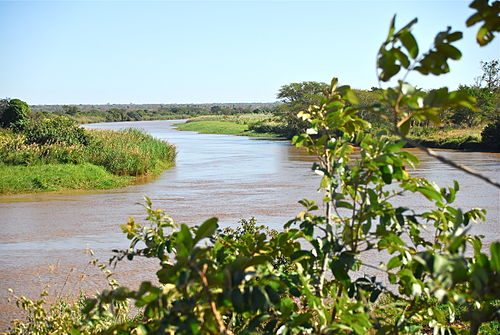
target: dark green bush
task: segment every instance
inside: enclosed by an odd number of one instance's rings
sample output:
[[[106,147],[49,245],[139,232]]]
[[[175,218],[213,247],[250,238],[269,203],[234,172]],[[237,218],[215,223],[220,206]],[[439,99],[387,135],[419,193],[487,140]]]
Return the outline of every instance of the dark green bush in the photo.
[[[29,121],[24,128],[24,132],[26,136],[26,144],[48,144],[63,143],[69,145],[85,145],[89,144],[90,139],[83,128],[78,127],[73,121],[63,117],[55,117],[51,118],[34,119]]]
[[[482,143],[488,147],[496,151],[500,151],[500,120],[486,126],[483,130],[481,134],[482,138]]]
[[[31,113],[30,107],[24,101],[17,99],[5,99],[1,101],[0,108],[0,127],[18,129],[22,129],[27,122]]]

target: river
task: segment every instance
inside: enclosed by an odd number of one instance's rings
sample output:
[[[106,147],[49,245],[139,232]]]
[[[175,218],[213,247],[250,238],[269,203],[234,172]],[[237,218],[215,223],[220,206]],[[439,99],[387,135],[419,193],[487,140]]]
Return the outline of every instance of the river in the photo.
[[[111,248],[127,248],[127,241],[119,226],[125,223],[129,217],[144,218],[144,211],[142,205],[144,196],[150,197],[155,207],[165,209],[179,223],[198,224],[213,216],[217,216],[222,226],[234,225],[242,218],[255,217],[259,223],[278,229],[302,209],[296,202],[302,198],[317,199],[318,177],[311,172],[312,157],[284,141],[177,131],[171,126],[180,121],[139,121],[92,124],[85,127],[103,129],[140,128],[177,146],[178,153],[175,167],[165,172],[158,178],[145,183],[114,190],[83,192],[59,192],[23,195],[0,196],[0,270],[0,330],[5,329],[7,321],[18,313],[11,304],[7,306],[8,288],[14,289],[17,294],[34,297],[49,285],[53,294],[61,296],[74,295],[81,289],[92,292],[101,289],[105,283],[104,276],[88,264],[91,258],[84,250],[91,248],[102,263],[109,258]],[[461,185],[456,204],[464,209],[479,207],[487,209],[487,222],[476,226],[474,232],[485,235],[486,243],[500,239],[500,190],[442,164],[412,149],[422,162],[413,173],[426,177],[442,186],[449,185],[456,179]],[[498,180],[500,168],[500,154],[439,151],[444,155],[471,167]],[[135,262],[121,262],[114,271],[119,282],[132,285],[140,280],[153,279],[154,275],[146,270],[155,268],[155,263]],[[418,209],[425,209],[429,203],[422,197],[404,197],[397,202]]]

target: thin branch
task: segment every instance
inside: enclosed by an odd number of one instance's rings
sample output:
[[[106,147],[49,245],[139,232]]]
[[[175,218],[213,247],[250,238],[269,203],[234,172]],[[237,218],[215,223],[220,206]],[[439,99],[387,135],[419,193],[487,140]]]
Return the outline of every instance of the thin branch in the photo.
[[[220,333],[222,334],[229,335],[233,335],[233,332],[226,327],[223,321],[221,316],[218,311],[215,303],[209,289],[209,284],[207,279],[206,274],[208,267],[209,266],[205,263],[201,272],[199,272],[200,277],[202,282],[202,285],[209,301],[210,306],[212,313],[218,324]]]
[[[488,177],[483,175],[476,171],[464,165],[457,163],[438,154],[434,151],[432,149],[428,148],[413,140],[400,133],[396,127],[395,133],[401,138],[409,144],[419,149],[424,152],[428,155],[438,160],[443,163],[466,173],[482,180],[500,189],[500,183]]]

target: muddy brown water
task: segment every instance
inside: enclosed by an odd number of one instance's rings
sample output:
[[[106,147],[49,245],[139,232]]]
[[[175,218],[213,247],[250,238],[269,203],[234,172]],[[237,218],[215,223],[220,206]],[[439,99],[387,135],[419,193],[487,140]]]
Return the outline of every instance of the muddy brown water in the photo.
[[[177,147],[178,154],[175,167],[165,172],[158,178],[147,183],[114,190],[85,192],[79,191],[7,196],[0,196],[0,330],[5,330],[10,319],[19,314],[13,304],[7,304],[8,288],[14,289],[16,294],[36,298],[43,289],[48,288],[54,296],[75,296],[82,289],[91,293],[106,287],[104,277],[94,266],[88,265],[91,258],[85,251],[92,248],[96,257],[104,263],[110,257],[110,249],[127,247],[127,239],[120,229],[130,216],[144,218],[143,196],[151,197],[154,207],[165,209],[176,221],[192,225],[214,216],[218,217],[222,226],[234,225],[242,218],[255,217],[259,223],[278,229],[302,209],[296,202],[302,198],[319,199],[316,190],[320,178],[311,172],[312,157],[283,141],[176,131],[172,125],[180,121],[141,121],[93,124],[85,127],[102,129],[141,128],[159,138],[166,139]],[[461,188],[455,204],[464,209],[479,207],[487,209],[487,221],[474,227],[474,232],[485,235],[486,244],[500,239],[500,190],[442,164],[416,151],[411,151],[421,159],[421,165],[412,173],[429,178],[441,186],[452,184],[453,180],[459,180]],[[471,167],[489,176],[499,180],[500,154],[439,151],[444,155]],[[133,286],[143,280],[153,280],[156,262],[135,261],[119,263],[115,270],[116,277],[121,283]],[[412,196],[398,199],[398,203],[420,210],[428,209],[429,203],[424,198]]]

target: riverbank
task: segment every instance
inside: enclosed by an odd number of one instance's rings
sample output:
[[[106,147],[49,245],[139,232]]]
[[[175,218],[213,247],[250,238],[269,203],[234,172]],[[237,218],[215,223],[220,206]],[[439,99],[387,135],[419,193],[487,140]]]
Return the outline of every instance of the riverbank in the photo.
[[[226,134],[242,136],[261,137],[283,137],[282,135],[274,132],[258,132],[261,130],[271,129],[276,126],[267,127],[266,125],[271,122],[271,116],[265,115],[253,115],[249,116],[208,116],[192,118],[185,123],[176,125],[177,129],[209,134]],[[483,143],[481,137],[481,132],[484,127],[479,127],[470,128],[435,128],[413,127],[409,135],[410,138],[427,147],[437,149],[451,149],[463,151],[494,152],[496,151]],[[388,134],[386,130],[377,129],[372,132],[377,136],[382,136],[382,134]],[[399,139],[394,135],[394,141]]]
[[[44,140],[34,139],[34,134],[17,133],[6,130],[0,130],[0,190],[0,194],[11,194],[69,190],[88,190],[116,188],[134,184],[138,179],[147,176],[155,176],[174,165],[176,153],[175,147],[140,131],[131,129],[118,131],[91,130],[79,128],[80,140],[64,140],[61,134],[59,140],[50,141],[45,137],[40,135]],[[72,126],[64,125],[66,131],[70,132]]]
[[[205,134],[220,134],[255,137],[280,137],[279,134],[268,132],[257,132],[251,129],[252,125],[269,119],[270,116],[262,114],[244,114],[246,115],[232,116],[228,115],[220,116],[203,116],[190,119],[184,123],[175,124],[175,126],[178,130],[185,131],[194,131]]]

